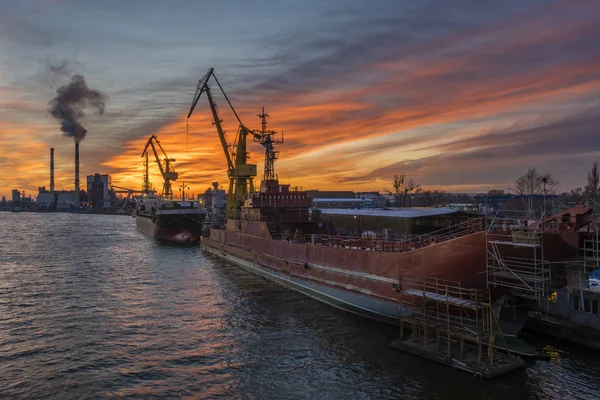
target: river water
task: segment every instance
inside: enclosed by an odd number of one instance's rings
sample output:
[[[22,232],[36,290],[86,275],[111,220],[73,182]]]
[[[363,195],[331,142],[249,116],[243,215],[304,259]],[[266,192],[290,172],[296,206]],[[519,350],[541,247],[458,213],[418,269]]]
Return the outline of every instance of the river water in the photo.
[[[344,313],[215,259],[205,257],[199,249],[160,245],[136,230],[131,217],[73,214],[4,213],[0,213],[0,399],[194,398],[255,399],[587,399],[600,398],[600,365],[598,354],[549,339],[531,338],[537,346],[552,356],[550,360],[528,361],[526,368],[494,381],[476,380],[469,375],[390,349],[387,344],[397,335],[396,329]]]

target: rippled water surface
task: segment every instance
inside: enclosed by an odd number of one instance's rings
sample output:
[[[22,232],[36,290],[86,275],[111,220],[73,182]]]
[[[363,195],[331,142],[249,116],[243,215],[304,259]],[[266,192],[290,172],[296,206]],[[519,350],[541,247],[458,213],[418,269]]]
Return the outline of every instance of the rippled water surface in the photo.
[[[465,374],[389,349],[388,344],[396,335],[396,329],[355,317],[288,290],[228,264],[204,256],[198,248],[170,247],[156,243],[137,231],[131,217],[67,214],[4,213],[0,213],[0,399],[165,398],[291,399],[559,399],[600,398],[600,364],[598,355],[563,343],[533,338],[553,358],[548,361],[528,361],[527,368],[495,381],[482,381]]]

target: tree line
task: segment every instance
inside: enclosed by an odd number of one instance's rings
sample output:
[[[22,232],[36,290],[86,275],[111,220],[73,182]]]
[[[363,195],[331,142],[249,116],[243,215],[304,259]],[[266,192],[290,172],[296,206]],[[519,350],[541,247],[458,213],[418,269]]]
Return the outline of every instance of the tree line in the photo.
[[[415,207],[435,207],[450,203],[472,203],[473,197],[464,193],[448,193],[444,190],[424,188],[410,177],[405,174],[394,175],[393,190],[386,190],[393,196],[398,208]]]
[[[594,162],[592,168],[587,175],[587,184],[584,188],[579,187],[566,192],[558,192],[559,182],[549,173],[542,173],[533,168],[528,169],[526,173],[515,180],[514,187],[506,191],[502,189],[491,189],[486,194],[490,196],[498,196],[514,194],[519,196],[518,204],[510,205],[527,210],[532,210],[539,206],[541,201],[540,196],[549,195],[566,205],[585,204],[596,211],[600,210],[600,169],[597,162]],[[437,189],[428,189],[423,187],[412,178],[405,174],[396,174],[393,181],[393,190],[387,190],[394,197],[397,207],[434,207],[449,203],[473,203],[474,197],[464,193],[454,194]]]

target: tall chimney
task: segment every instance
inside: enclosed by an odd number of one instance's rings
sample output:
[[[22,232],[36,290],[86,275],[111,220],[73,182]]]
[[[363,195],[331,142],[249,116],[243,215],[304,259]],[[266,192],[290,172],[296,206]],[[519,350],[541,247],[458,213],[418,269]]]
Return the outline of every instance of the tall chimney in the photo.
[[[54,148],[50,148],[50,192],[53,192],[54,190]]]
[[[79,171],[79,143],[75,141],[75,197],[75,203],[76,207],[80,207],[80,192]]]

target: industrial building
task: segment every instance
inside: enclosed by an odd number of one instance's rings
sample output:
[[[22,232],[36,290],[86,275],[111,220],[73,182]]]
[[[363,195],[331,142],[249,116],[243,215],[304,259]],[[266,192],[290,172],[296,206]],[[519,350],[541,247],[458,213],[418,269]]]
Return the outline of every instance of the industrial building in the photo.
[[[217,218],[225,216],[225,210],[227,202],[227,195],[224,189],[219,189],[219,182],[212,182],[212,189],[208,188],[204,193],[198,195],[199,208],[205,208],[211,210],[212,215]]]
[[[48,211],[56,209],[56,196],[54,190],[47,191],[45,186],[38,188],[38,194],[36,200],[36,208],[41,211]]]
[[[419,235],[439,230],[457,224],[473,217],[471,214],[440,207],[441,208],[417,208],[390,210],[376,209],[321,209],[317,211],[323,220],[335,228],[338,234],[345,234],[357,236],[361,235],[365,232],[371,232],[375,234],[387,234],[399,238],[403,235]]]
[[[365,208],[366,203],[371,203],[371,201],[363,199],[357,198],[354,192],[350,191],[331,191],[309,190],[307,192],[307,197],[312,198],[312,206],[319,209],[326,208],[330,209],[333,208],[348,209]]]
[[[12,202],[13,206],[21,206],[21,194],[19,190],[15,189],[13,189],[11,195],[12,193]]]
[[[50,148],[50,175],[49,190],[44,186],[39,187],[36,199],[35,209],[39,211],[65,211],[79,207],[82,201],[85,202],[87,198],[87,194],[85,190],[79,190],[79,146],[76,142],[75,149],[75,190],[67,191],[62,190],[60,191],[55,190],[54,169],[55,165],[54,160],[54,148]],[[102,189],[102,199],[109,198],[108,191],[108,185],[105,185],[107,190]],[[13,204],[20,204],[19,200],[14,203],[15,193],[13,193]],[[108,175],[102,175],[107,180],[108,182]]]
[[[313,207],[320,209],[362,209],[385,208],[388,200],[378,192],[357,192],[357,193],[350,191],[331,191],[309,190],[307,192],[307,196],[311,198]]]
[[[65,211],[73,207],[77,207],[77,199],[85,198],[85,192],[77,194],[73,191],[55,191],[54,193],[56,197],[56,211]]]
[[[95,174],[87,176],[87,190],[88,202],[92,207],[94,209],[110,209],[111,201],[109,190],[111,183],[110,176],[107,174],[103,174],[95,173]]]
[[[371,208],[386,208],[388,199],[377,191],[373,191],[371,192],[358,192],[355,194],[357,199],[370,200],[365,202],[363,206]]]

